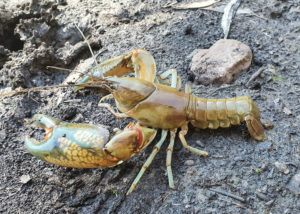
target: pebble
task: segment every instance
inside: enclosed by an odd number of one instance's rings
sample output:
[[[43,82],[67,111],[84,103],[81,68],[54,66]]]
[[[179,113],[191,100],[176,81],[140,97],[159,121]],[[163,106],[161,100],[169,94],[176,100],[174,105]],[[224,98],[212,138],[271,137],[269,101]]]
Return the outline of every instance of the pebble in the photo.
[[[4,129],[0,131],[0,140],[4,140],[5,139],[7,135],[5,130]]]
[[[184,164],[185,165],[189,166],[193,166],[195,163],[195,161],[193,160],[186,160]]]
[[[252,60],[252,52],[250,47],[236,40],[226,39],[221,39],[216,42],[213,46],[208,49],[200,49],[196,51],[192,58],[192,61],[190,65],[190,71],[194,76],[196,81],[203,85],[216,84],[224,84],[231,83],[236,75],[240,73],[240,72],[249,68]]]
[[[58,176],[54,175],[48,178],[48,183],[57,185],[61,185],[61,180]]]
[[[270,200],[268,196],[263,193],[261,193],[261,192],[257,190],[255,193],[258,198],[265,201],[269,201]]]
[[[265,203],[265,205],[270,206],[274,203],[275,200],[273,199],[271,200],[269,200],[269,201]]]
[[[295,194],[300,195],[300,173],[296,174],[292,177],[287,186],[288,189]]]
[[[274,124],[270,121],[265,119],[261,119],[261,121],[263,125],[264,128],[268,130],[269,130],[274,128]]]
[[[274,164],[277,169],[281,172],[285,174],[288,174],[289,172],[289,170],[286,164],[285,163],[277,162],[277,160]]]
[[[284,106],[283,111],[286,115],[292,115],[292,111],[286,107],[285,108]]]
[[[79,115],[78,113],[74,119],[74,122],[83,122],[84,120],[84,118],[82,114],[80,112]]]
[[[24,184],[28,183],[31,179],[32,178],[28,175],[23,175],[20,177],[20,181],[23,185]]]
[[[203,148],[204,147],[206,146],[199,140],[197,140],[196,143],[197,145]]]
[[[257,149],[262,150],[270,150],[272,147],[272,143],[270,142],[261,142],[263,143],[258,143],[256,146]]]
[[[74,179],[72,179],[67,182],[67,186],[71,186],[75,184],[76,180]]]
[[[163,30],[162,36],[166,36],[164,37],[171,35],[171,32],[169,30],[165,30],[164,32]]]

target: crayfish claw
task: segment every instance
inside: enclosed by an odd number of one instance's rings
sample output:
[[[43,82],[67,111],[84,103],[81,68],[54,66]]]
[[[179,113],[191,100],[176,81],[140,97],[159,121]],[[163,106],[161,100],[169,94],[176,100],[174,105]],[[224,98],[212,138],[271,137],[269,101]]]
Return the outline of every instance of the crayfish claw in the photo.
[[[28,151],[35,156],[43,160],[44,160],[46,155],[49,155],[54,148],[56,146],[50,141],[39,141],[33,138],[27,137],[25,139],[25,147],[27,150]]]
[[[49,116],[42,114],[35,114],[31,119],[27,119],[25,120],[26,124],[30,125],[34,127],[46,129],[50,129],[60,124],[61,121],[57,119],[50,116]]]

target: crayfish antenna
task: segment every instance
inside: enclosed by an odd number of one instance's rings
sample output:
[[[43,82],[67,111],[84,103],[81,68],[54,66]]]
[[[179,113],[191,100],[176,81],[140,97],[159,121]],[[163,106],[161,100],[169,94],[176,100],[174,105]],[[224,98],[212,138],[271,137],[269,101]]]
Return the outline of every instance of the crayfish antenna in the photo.
[[[94,62],[97,66],[98,64],[96,58],[88,41],[81,30],[80,29],[76,23],[74,23],[75,26],[80,33],[86,43],[87,44],[91,54],[94,60]]]
[[[97,65],[98,65],[98,63],[90,45],[87,39],[76,23],[73,23],[76,28],[79,32],[87,45],[91,54],[93,58],[94,63]],[[50,69],[60,70],[72,72],[81,73],[79,74],[87,75],[86,73],[74,70],[64,68],[53,66],[46,66],[47,69],[52,68]],[[100,75],[103,77],[103,74]]]
[[[61,71],[75,72],[83,75],[87,75],[85,73],[77,70],[74,70],[65,68],[54,66],[46,66],[46,69],[63,70]]]

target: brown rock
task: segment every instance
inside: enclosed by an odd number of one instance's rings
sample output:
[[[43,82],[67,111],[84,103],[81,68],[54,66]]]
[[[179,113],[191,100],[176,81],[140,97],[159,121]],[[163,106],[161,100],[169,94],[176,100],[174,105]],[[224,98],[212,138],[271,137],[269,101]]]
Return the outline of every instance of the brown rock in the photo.
[[[242,71],[248,69],[251,63],[252,57],[252,52],[250,47],[236,40],[225,39],[221,39],[208,49],[199,49],[193,56],[191,64],[190,69],[192,73],[195,77],[195,81],[205,85],[212,84],[210,83],[217,84],[231,83],[236,75]]]

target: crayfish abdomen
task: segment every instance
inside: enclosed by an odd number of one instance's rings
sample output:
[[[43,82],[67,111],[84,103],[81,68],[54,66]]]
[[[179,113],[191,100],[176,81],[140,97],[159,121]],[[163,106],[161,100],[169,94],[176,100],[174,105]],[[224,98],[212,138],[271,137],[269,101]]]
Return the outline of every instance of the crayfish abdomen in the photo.
[[[245,121],[251,135],[251,136],[257,140],[263,140],[265,136],[264,135],[264,130],[261,124],[260,119],[260,113],[254,101],[250,97],[246,96],[237,97],[225,99],[211,99],[201,98],[191,95],[189,104],[187,110],[188,119],[192,124],[193,126],[204,129],[208,128],[212,129],[216,129],[220,127],[225,128],[229,127],[232,125],[238,125]]]

